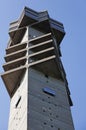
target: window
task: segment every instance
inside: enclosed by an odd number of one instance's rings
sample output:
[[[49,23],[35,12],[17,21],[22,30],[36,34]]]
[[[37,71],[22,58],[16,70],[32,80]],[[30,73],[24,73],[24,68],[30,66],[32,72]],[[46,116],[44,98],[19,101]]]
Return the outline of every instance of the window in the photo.
[[[15,108],[17,108],[20,102],[21,98],[21,96],[19,96],[15,105]]]
[[[54,90],[50,89],[52,88],[45,87],[44,89],[43,87],[43,91],[48,94],[52,96],[55,96],[56,95]]]

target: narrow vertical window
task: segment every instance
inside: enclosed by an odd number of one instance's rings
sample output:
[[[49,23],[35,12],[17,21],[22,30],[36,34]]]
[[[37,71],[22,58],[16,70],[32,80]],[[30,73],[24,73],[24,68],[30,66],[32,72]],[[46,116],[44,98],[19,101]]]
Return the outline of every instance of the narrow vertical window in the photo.
[[[20,102],[21,98],[21,96],[19,96],[17,101],[15,105],[15,108],[17,108]]]

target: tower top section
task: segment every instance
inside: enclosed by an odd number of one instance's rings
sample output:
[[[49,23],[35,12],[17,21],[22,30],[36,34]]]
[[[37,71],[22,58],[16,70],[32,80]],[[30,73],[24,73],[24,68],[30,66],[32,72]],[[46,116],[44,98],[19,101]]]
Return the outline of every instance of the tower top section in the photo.
[[[11,98],[12,98],[15,93],[19,87],[22,82],[23,78],[24,75],[27,69],[31,68],[36,70],[40,72],[44,75],[48,77],[52,77],[64,83],[66,88],[69,101],[69,104],[72,105],[72,102],[70,96],[70,92],[68,87],[68,83],[66,78],[66,74],[60,58],[61,54],[60,48],[60,44],[65,34],[64,28],[63,24],[51,18],[50,17],[47,11],[37,12],[29,8],[25,7],[19,19],[18,20],[11,23],[10,22],[9,33],[10,39],[8,45],[6,49],[6,56],[4,57],[6,62],[3,66],[5,72],[1,75],[4,82],[6,86],[8,92]]]
[[[19,44],[20,40],[21,39],[17,38],[16,39],[16,35],[18,37],[18,33],[19,34],[21,35],[22,33],[22,36],[25,31],[25,27],[28,26],[35,26],[33,27],[38,28],[46,33],[48,33],[52,31],[53,35],[54,33],[55,38],[57,41],[58,45],[60,44],[65,34],[64,28],[62,23],[55,20],[51,18],[50,17],[47,11],[43,11],[39,12],[33,10],[27,7],[25,7],[19,19],[18,20],[11,23],[10,22],[9,33],[11,38],[15,45],[15,42],[18,42]],[[14,37],[15,34],[15,38]]]

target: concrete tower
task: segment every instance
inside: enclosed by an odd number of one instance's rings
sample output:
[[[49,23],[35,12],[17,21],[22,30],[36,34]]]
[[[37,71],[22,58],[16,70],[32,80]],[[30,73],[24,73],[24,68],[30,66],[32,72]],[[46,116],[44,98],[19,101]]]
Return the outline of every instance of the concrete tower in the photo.
[[[17,21],[11,23],[9,29],[9,33],[10,39],[8,45],[6,49],[6,54],[5,59],[6,63],[3,66],[5,72],[1,75],[4,82],[7,90],[11,99],[10,108],[9,125],[8,130],[63,130],[74,130],[74,128],[71,113],[70,106],[72,106],[72,102],[70,96],[70,92],[68,87],[68,83],[66,79],[66,75],[60,58],[61,57],[60,44],[65,34],[63,24],[49,17],[49,15],[47,11],[39,12],[37,12],[33,10],[26,7],[25,7],[20,17]]]

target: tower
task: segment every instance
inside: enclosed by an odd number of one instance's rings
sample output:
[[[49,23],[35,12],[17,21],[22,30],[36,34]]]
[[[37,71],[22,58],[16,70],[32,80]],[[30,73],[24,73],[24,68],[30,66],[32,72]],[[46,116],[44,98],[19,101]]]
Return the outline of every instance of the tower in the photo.
[[[61,57],[60,44],[65,34],[63,24],[51,18],[50,17],[47,11],[39,12],[37,12],[29,8],[25,7],[19,19],[18,20],[11,23],[9,29],[9,35],[10,37],[8,45],[6,49],[6,54],[5,59],[6,63],[3,66],[5,72],[1,75],[4,82],[7,90],[11,99],[10,110],[9,123],[8,130],[20,130],[18,129],[25,130],[74,130],[74,128],[71,113],[70,106],[72,106],[72,102],[70,97],[70,93],[66,76],[60,57]]]

